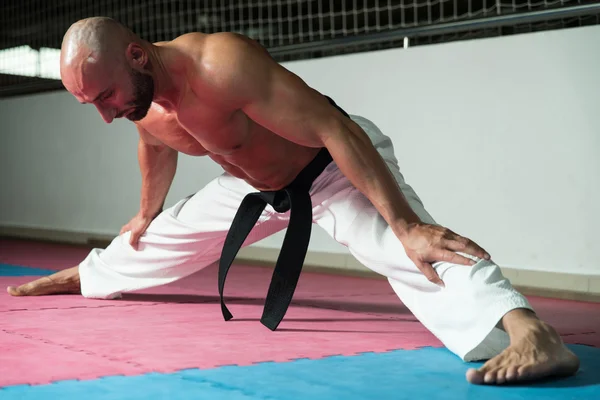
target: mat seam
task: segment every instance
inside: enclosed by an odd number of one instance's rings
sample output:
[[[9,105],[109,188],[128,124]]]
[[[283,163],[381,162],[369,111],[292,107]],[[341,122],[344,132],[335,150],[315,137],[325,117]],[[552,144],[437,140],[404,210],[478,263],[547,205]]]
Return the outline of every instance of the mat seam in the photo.
[[[240,387],[227,385],[219,382],[202,377],[200,380],[184,376],[178,376],[179,379],[186,381],[196,381],[208,384],[214,388],[223,389],[227,391],[235,391],[240,393],[244,395],[250,396],[263,400],[278,400],[275,397],[262,395],[258,393],[254,392],[248,391]],[[181,370],[173,373],[174,375],[179,373]]]
[[[60,307],[34,308],[30,309],[18,309],[0,310],[0,313],[12,312],[21,311],[35,311],[56,310],[81,309],[87,308],[89,309],[108,308],[112,307],[117,308],[122,308],[138,306],[153,306],[165,304],[166,303],[145,303],[143,304],[127,304],[119,305],[115,304],[95,306],[82,306]]]
[[[112,362],[128,364],[137,368],[145,368],[145,366],[134,361],[125,360],[127,361],[117,360],[113,359],[108,356],[106,356],[93,352],[62,344],[56,342],[41,338],[36,337],[18,332],[0,328],[0,332],[1,331],[9,335],[18,336],[25,339],[39,342],[50,345],[56,346],[68,351],[82,353],[100,358]]]

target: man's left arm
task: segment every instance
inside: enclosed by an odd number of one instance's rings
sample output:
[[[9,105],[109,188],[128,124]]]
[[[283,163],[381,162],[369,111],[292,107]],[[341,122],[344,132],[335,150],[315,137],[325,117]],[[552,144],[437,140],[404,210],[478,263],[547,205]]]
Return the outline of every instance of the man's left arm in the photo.
[[[473,265],[472,260],[455,253],[459,251],[486,259],[486,252],[468,239],[461,237],[442,227],[423,224],[407,202],[389,169],[362,128],[333,107],[325,97],[310,87],[301,79],[277,63],[257,47],[233,35],[222,48],[221,57],[230,61],[227,65],[222,65],[220,82],[231,103],[242,110],[254,121],[273,132],[293,142],[310,147],[326,147],[343,174],[349,179],[352,184],[370,200],[403,244],[408,255],[431,282],[440,284],[441,280],[430,263],[436,261],[447,261],[467,265]]]

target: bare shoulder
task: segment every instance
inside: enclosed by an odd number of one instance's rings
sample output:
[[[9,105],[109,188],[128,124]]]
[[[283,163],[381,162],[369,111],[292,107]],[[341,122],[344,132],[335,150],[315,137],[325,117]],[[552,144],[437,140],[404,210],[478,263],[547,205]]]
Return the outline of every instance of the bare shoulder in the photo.
[[[170,46],[176,47],[183,51],[186,55],[192,59],[199,68],[214,69],[218,67],[219,71],[228,64],[231,67],[238,67],[240,64],[230,64],[234,62],[238,63],[249,57],[271,59],[268,51],[256,41],[246,36],[231,32],[221,32],[212,34],[194,33],[185,34],[170,42]]]
[[[194,60],[194,72],[191,81],[193,89],[211,93],[218,98],[233,106],[239,103],[248,91],[254,91],[249,87],[262,86],[265,80],[268,80],[271,73],[279,64],[274,61],[266,49],[254,40],[245,36],[228,32],[207,35],[202,45],[193,56]]]
[[[209,62],[218,62],[236,56],[243,56],[252,53],[265,57],[270,58],[268,51],[256,41],[246,36],[231,32],[221,32],[210,34],[195,32],[184,34],[170,41],[157,42],[153,44],[160,47],[166,47],[177,48],[196,61]]]
[[[221,32],[209,34],[198,32],[190,32],[182,35],[168,42],[159,42],[154,44],[159,45],[165,45],[183,48],[191,52],[189,54],[199,53],[203,50],[214,50],[217,48],[227,51],[237,48],[238,52],[241,46],[250,46],[257,50],[261,50],[265,51],[263,47],[256,41],[246,36],[232,32]]]
[[[207,66],[216,65],[223,67],[226,63],[233,67],[243,67],[243,63],[261,61],[273,61],[267,50],[258,42],[246,36],[230,32],[214,33],[207,36],[204,47],[202,57],[203,64]]]
[[[207,40],[208,43],[214,46],[222,48],[227,51],[237,51],[246,50],[263,52],[264,54],[268,54],[265,48],[257,41],[249,37],[233,32],[221,32],[208,35]]]
[[[202,52],[206,42],[206,39],[211,35],[198,32],[192,32],[181,35],[170,41],[155,42],[154,45],[160,47],[175,49],[189,57],[193,57]]]
[[[179,36],[168,43],[175,45],[187,46],[196,44],[204,40],[209,34],[198,32],[191,32]]]

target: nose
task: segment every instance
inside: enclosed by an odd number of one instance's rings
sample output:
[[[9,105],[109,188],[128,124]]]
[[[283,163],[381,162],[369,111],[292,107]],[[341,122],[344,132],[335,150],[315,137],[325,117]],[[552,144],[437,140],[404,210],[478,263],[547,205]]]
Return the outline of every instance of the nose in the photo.
[[[97,106],[97,108],[103,119],[107,124],[110,124],[114,119],[116,115],[116,111],[114,109],[110,108],[107,109]]]

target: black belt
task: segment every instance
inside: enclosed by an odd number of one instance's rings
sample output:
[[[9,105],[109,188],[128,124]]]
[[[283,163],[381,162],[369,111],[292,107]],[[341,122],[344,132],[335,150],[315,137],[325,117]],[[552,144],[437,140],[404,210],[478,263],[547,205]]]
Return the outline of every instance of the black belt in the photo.
[[[225,241],[220,259],[218,283],[222,311],[225,321],[230,320],[233,316],[225,305],[223,298],[224,285],[228,271],[238,252],[248,235],[255,225],[267,204],[271,205],[276,212],[284,213],[290,210],[290,220],[279,257],[278,257],[266,299],[261,322],[265,326],[274,331],[282,320],[289,306],[299,279],[310,240],[312,224],[312,204],[309,192],[314,181],[332,161],[332,157],[326,148],[322,148],[317,155],[299,174],[290,185],[278,191],[262,191],[248,194],[243,200],[233,220]],[[327,98],[331,104],[348,117],[347,113],[337,106],[331,99]]]

